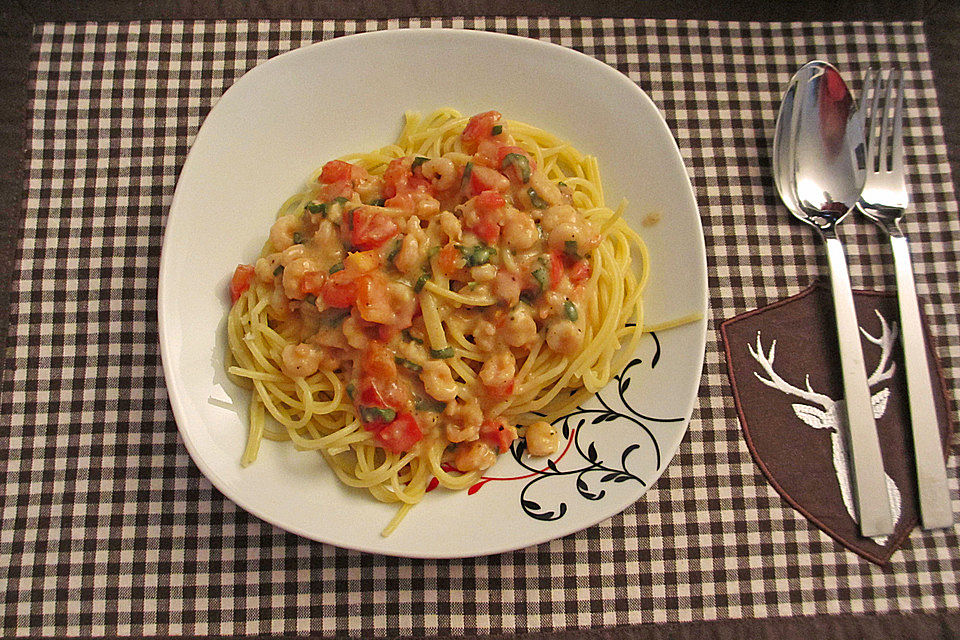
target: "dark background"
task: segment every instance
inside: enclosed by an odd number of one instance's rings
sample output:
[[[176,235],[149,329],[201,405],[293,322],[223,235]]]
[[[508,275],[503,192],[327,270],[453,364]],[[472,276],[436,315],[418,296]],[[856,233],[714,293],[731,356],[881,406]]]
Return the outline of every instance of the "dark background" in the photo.
[[[25,140],[31,36],[34,24],[49,21],[119,21],[156,19],[365,18],[519,15],[538,16],[589,16],[692,19],[732,21],[923,21],[952,170],[955,193],[960,179],[960,0],[856,0],[852,1],[802,0],[779,2],[757,0],[729,1],[666,0],[628,1],[567,0],[523,2],[500,0],[463,0],[447,2],[429,2],[421,0],[331,0],[311,2],[304,0],[171,0],[108,1],[0,0],[0,274],[10,274],[22,221],[23,152]],[[834,616],[782,620],[772,619],[660,625],[655,627],[610,629],[566,634],[532,634],[528,640],[569,637],[603,640],[634,638],[781,638],[785,637],[930,638],[960,638],[960,615],[893,615],[875,616]],[[6,344],[8,319],[9,277],[0,276],[0,347]]]

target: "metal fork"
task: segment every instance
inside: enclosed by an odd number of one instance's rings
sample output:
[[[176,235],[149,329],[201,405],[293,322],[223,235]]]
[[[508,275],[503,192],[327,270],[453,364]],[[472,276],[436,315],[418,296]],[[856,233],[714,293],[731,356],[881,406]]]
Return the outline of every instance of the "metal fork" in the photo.
[[[905,177],[903,135],[903,84],[900,70],[892,69],[886,73],[872,70],[865,77],[862,102],[866,112],[865,119],[867,147],[865,183],[857,207],[889,234],[894,261],[912,431],[922,526],[927,529],[952,527],[953,517],[942,445],[934,401],[933,390],[920,316],[920,312],[907,240],[900,227],[900,222],[909,203],[909,199]]]

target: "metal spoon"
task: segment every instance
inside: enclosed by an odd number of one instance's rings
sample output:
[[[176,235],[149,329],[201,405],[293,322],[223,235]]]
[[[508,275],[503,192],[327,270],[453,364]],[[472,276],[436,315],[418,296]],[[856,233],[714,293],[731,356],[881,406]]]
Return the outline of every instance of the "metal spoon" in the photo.
[[[862,172],[858,170],[857,153],[863,158],[864,146],[862,119],[855,113],[855,102],[838,71],[829,63],[812,61],[803,66],[792,78],[784,95],[777,121],[773,151],[774,178],[781,198],[794,216],[817,229],[826,243],[838,337],[845,401],[847,438],[857,511],[862,536],[890,535],[894,528],[858,326],[844,251],[835,228],[856,204],[863,184]]]

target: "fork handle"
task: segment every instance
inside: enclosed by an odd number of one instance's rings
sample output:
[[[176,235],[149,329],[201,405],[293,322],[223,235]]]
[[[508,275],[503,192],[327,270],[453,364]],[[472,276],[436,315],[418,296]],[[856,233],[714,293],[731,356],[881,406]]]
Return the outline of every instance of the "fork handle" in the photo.
[[[891,244],[895,268],[908,395],[922,527],[926,529],[946,528],[953,526],[953,515],[943,448],[934,401],[933,388],[910,255],[907,240],[904,236],[891,235]]]
[[[846,259],[841,242],[834,234],[825,235],[838,337],[848,432],[847,438],[857,510],[862,536],[869,537],[892,534],[894,526],[886,484],[886,478],[868,383],[858,321],[856,316]]]

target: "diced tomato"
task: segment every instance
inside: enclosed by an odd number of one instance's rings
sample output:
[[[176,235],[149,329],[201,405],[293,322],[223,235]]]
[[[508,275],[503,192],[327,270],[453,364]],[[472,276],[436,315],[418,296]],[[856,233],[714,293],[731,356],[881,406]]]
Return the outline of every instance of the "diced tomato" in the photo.
[[[431,181],[420,174],[415,174],[411,173],[406,181],[406,186],[412,191],[421,190],[421,189],[425,190],[431,187],[432,185]]]
[[[476,196],[475,203],[479,218],[479,222],[473,226],[474,232],[488,245],[495,244],[499,238],[500,228],[499,224],[503,217],[503,209],[507,203],[499,192],[492,190],[486,190]]]
[[[236,268],[231,280],[230,289],[232,304],[235,304],[242,294],[248,290],[256,271],[252,265],[240,264]]]
[[[562,278],[564,271],[563,259],[561,254],[556,252],[551,254],[550,273],[550,288],[555,289],[557,288]]]
[[[373,209],[366,207],[360,207],[352,212],[351,242],[354,246],[366,250],[377,248],[399,232],[397,224],[387,216]]]
[[[317,295],[320,293],[325,280],[324,275],[319,272],[312,271],[305,273],[301,280],[300,286],[301,294],[305,296],[308,294]]]
[[[585,259],[581,259],[572,266],[570,271],[569,278],[572,283],[576,285],[584,282],[589,279],[592,273],[592,269],[589,262]]]
[[[338,308],[347,308],[352,306],[356,302],[357,296],[357,282],[347,271],[340,271],[327,278],[321,287],[320,293],[323,300],[328,306]]]
[[[402,211],[406,214],[410,214],[414,212],[416,208],[416,202],[412,194],[405,189],[407,188],[402,188],[402,191],[396,193],[392,196],[387,196],[385,202],[385,206]]]
[[[359,406],[368,406],[386,408],[387,405],[382,396],[377,385],[373,379],[369,377],[365,377],[360,380]]]
[[[361,275],[356,282],[356,307],[363,320],[370,322],[382,324],[390,323],[395,314],[390,304],[386,281],[379,273]]]
[[[362,354],[360,366],[360,375],[356,403],[360,406],[391,408],[399,412],[409,410],[411,399],[410,391],[406,384],[401,384],[393,354],[388,350],[382,342],[372,341],[370,349]]]
[[[491,220],[482,218],[479,223],[473,227],[474,232],[487,244],[491,245],[496,243],[499,237],[500,230],[500,226]]]
[[[496,386],[484,385],[484,387],[489,395],[494,399],[501,400],[509,398],[513,393],[515,385],[515,379],[512,379],[507,382]]]
[[[393,324],[378,324],[378,335],[379,339],[385,342],[389,342],[400,333],[400,328]]]
[[[361,380],[361,403],[372,406],[389,407],[398,411],[408,410],[411,400],[409,389],[398,382],[398,378],[388,379],[367,376]],[[365,396],[372,395],[378,401],[374,402],[366,402],[362,401]]]
[[[375,378],[382,379],[391,379],[396,377],[397,373],[397,368],[393,353],[387,349],[384,343],[377,341],[371,341],[361,357],[361,366],[364,373]]]
[[[351,180],[353,169],[353,164],[338,160],[333,160],[328,162],[323,166],[319,181],[328,184],[343,180]]]
[[[449,243],[440,250],[438,257],[438,263],[442,271],[448,275],[452,274],[458,270],[463,263],[462,255],[453,243]]]
[[[395,183],[403,176],[410,173],[410,167],[413,162],[408,162],[406,157],[400,157],[390,161],[384,173],[384,180],[388,183]]]
[[[407,451],[423,438],[423,433],[415,417],[410,412],[402,412],[391,422],[378,431],[374,437],[377,442],[387,450],[397,453],[401,453]]]
[[[318,200],[326,202],[339,198],[343,198],[350,199],[353,194],[353,187],[350,180],[339,180],[329,184],[322,184],[317,195]]]
[[[396,158],[390,162],[384,174],[384,185],[383,194],[384,198],[389,199],[393,197],[397,194],[397,188],[405,176],[409,175],[409,164],[405,164],[405,158]]]
[[[483,213],[501,210],[506,205],[506,201],[500,193],[494,190],[484,190],[476,197],[475,204],[477,211]]]
[[[495,190],[497,186],[497,180],[502,181],[502,176],[495,170],[491,168],[475,165],[470,175],[470,195],[475,196],[487,190]]]
[[[386,206],[400,209],[411,214],[415,210],[416,204],[422,197],[435,195],[435,190],[429,180],[419,173],[415,174],[411,172],[411,157],[393,159],[388,166],[384,174],[384,186],[381,194],[386,200]]]
[[[478,143],[483,140],[492,137],[492,129],[499,121],[501,117],[500,113],[496,111],[490,111],[472,116],[471,117],[461,136],[463,141],[469,143]]]
[[[431,182],[420,173],[416,174],[412,172],[410,158],[396,158],[390,162],[384,174],[384,182],[386,186],[393,187],[393,192],[384,191],[384,197],[391,197],[397,193],[404,186],[414,189],[430,186]]]
[[[492,447],[499,450],[500,453],[506,452],[517,436],[516,428],[499,419],[497,420],[485,420],[480,427],[480,439]]]

